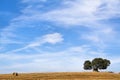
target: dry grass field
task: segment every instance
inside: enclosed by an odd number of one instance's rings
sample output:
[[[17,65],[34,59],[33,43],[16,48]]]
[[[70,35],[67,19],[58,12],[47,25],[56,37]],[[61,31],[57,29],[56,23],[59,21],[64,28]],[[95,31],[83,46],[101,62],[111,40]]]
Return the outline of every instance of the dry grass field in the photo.
[[[0,80],[120,80],[120,74],[111,73],[103,72],[105,73],[101,72],[97,73],[98,72],[62,72],[60,73],[25,73],[27,74],[23,73],[19,74],[18,76],[14,76],[11,74],[1,74],[0,76]]]

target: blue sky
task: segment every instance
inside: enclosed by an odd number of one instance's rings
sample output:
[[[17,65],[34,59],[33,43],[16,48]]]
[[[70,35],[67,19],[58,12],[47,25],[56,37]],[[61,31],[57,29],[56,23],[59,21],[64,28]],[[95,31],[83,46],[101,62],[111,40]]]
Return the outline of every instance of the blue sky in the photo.
[[[83,71],[83,64],[85,60],[91,60],[97,57],[108,58],[111,62],[111,66],[106,71],[112,71],[119,72],[120,62],[120,6],[120,0],[1,0],[0,3],[0,73],[8,73],[16,71],[19,72],[48,72],[75,71]]]

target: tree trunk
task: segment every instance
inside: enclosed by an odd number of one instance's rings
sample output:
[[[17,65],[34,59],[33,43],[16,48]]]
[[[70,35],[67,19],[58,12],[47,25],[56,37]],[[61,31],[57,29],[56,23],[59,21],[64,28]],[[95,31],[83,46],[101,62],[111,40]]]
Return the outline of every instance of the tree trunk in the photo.
[[[98,69],[99,68],[94,68],[93,71],[95,72],[99,72]]]

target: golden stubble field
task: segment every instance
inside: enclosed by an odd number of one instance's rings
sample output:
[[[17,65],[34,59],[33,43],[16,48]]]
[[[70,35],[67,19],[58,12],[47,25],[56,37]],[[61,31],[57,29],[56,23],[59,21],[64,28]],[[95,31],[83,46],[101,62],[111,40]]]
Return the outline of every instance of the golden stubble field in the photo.
[[[0,80],[120,80],[120,74],[114,73],[100,72],[57,72],[59,73],[55,72],[57,73],[19,73],[19,75],[18,76],[14,76],[11,74],[1,74],[0,76]]]

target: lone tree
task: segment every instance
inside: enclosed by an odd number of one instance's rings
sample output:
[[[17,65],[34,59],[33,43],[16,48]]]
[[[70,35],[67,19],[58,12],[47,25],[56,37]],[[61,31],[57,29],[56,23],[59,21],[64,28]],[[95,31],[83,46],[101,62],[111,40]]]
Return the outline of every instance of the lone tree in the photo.
[[[96,58],[91,61],[87,60],[84,62],[84,68],[85,70],[89,70],[93,69],[93,71],[99,72],[97,71],[103,69],[107,69],[107,68],[110,64],[110,60],[100,58]]]

